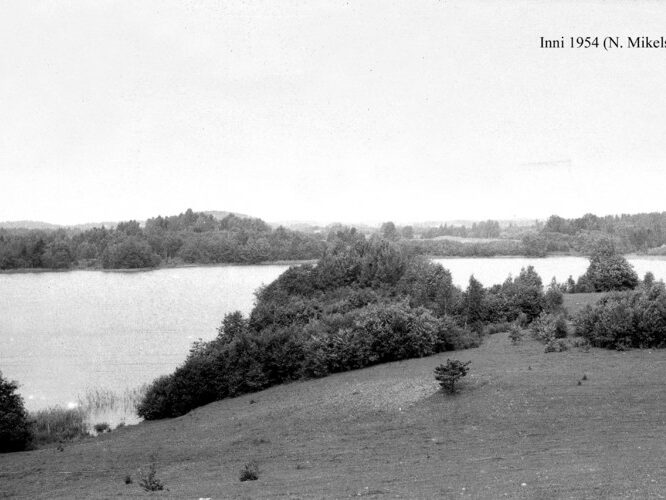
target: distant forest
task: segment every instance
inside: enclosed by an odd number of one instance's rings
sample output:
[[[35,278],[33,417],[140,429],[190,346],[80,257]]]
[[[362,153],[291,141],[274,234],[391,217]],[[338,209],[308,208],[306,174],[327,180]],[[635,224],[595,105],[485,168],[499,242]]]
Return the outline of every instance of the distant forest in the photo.
[[[497,221],[480,222],[469,227],[441,225],[437,227],[417,228],[413,229],[414,239],[408,243],[420,253],[435,255],[481,256],[508,255],[542,256],[555,253],[590,255],[601,241],[609,241],[617,253],[640,253],[654,255],[666,255],[666,212],[656,213],[628,214],[600,217],[593,214],[587,214],[579,218],[566,219],[553,214],[545,223],[537,222],[531,226],[500,225]],[[448,237],[459,237],[469,239],[465,243]],[[496,241],[481,241],[482,238],[494,238]]]
[[[592,214],[587,214],[580,218],[567,219],[554,215],[549,218],[539,233],[540,238],[544,240],[547,252],[574,252],[586,254],[590,253],[599,240],[610,240],[613,244],[616,251],[621,253],[636,252],[658,255],[666,255],[666,212],[654,212],[631,215],[627,214],[599,217]]]
[[[10,228],[0,229],[0,270],[89,268],[126,269],[188,264],[251,263],[284,260],[307,260],[320,258],[334,239],[351,228],[338,224],[323,227],[302,225],[302,231],[279,227],[274,229],[261,219],[231,215],[216,218],[212,213],[196,212],[189,209],[180,215],[152,218],[141,224],[136,221],[121,222],[114,227],[35,229]],[[390,241],[398,242],[408,253],[435,256],[486,257],[504,255],[541,257],[555,253],[590,255],[600,241],[609,241],[618,253],[636,252],[654,255],[666,255],[666,212],[600,217],[589,213],[580,218],[568,219],[553,215],[544,223],[535,222],[532,226],[504,224],[491,220],[466,225],[412,226],[397,226],[392,222],[386,222],[378,228],[363,227],[366,234],[376,233]]]
[[[113,230],[103,227],[84,230],[69,229],[41,230],[0,229],[0,269],[44,268],[57,269],[96,267],[111,269],[149,268],[164,265],[183,263],[212,264],[219,263],[258,263],[263,261],[316,259],[322,255],[325,243],[318,237],[280,227],[274,230],[262,220],[253,218],[241,218],[231,214],[220,220],[209,214],[194,212],[189,209],[177,216],[158,217],[147,220],[143,227],[136,221],[121,222]]]

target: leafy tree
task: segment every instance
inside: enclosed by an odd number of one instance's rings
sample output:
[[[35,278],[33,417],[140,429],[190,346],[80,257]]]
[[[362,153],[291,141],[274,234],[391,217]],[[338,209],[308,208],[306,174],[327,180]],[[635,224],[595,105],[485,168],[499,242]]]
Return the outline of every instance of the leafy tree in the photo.
[[[21,396],[17,392],[18,386],[17,382],[5,380],[0,372],[0,453],[19,451],[23,451],[29,447],[33,438],[30,421]]]
[[[526,268],[521,268],[519,275],[515,278],[514,283],[520,286],[529,286],[534,287],[538,289],[542,289],[543,285],[541,278],[536,271],[531,265]]]
[[[655,282],[655,277],[653,273],[649,271],[644,275],[643,283],[643,287],[650,288]]]
[[[548,312],[555,312],[561,310],[563,303],[563,294],[561,290],[554,277],[553,277],[551,282],[545,294],[544,301],[544,309]]]
[[[380,229],[380,233],[382,237],[391,241],[394,241],[398,239],[398,233],[395,224],[390,221],[382,224]]]
[[[447,359],[446,364],[442,364],[436,367],[434,371],[435,373],[435,378],[440,384],[443,390],[451,394],[455,393],[455,383],[468,374],[468,367],[471,363],[471,361],[463,362],[456,360]]]
[[[221,325],[218,329],[218,339],[225,343],[230,342],[248,332],[248,321],[245,319],[240,311],[236,311],[231,313],[226,314]]]
[[[594,292],[630,290],[635,288],[638,284],[638,277],[633,268],[624,257],[616,253],[614,246],[610,240],[602,240],[596,247],[590,258],[590,264],[584,276],[583,283],[587,282]]]
[[[432,262],[418,255],[410,260],[397,286],[399,292],[410,297],[410,304],[415,307],[420,306],[425,306],[439,315],[451,314],[459,298],[459,291],[453,286],[451,273],[440,265]]]
[[[467,289],[464,294],[463,298],[464,316],[465,320],[464,322],[465,326],[469,325],[473,329],[480,329],[481,324],[485,318],[485,310],[484,303],[485,291],[480,282],[471,275]]]

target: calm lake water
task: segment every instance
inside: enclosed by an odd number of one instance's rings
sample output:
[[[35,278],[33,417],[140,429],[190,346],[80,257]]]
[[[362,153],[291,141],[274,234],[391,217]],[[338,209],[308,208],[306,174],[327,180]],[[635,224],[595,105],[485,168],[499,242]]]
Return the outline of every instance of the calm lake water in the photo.
[[[18,381],[27,406],[31,410],[74,403],[88,389],[104,388],[119,392],[139,386],[171,371],[183,361],[192,342],[199,338],[213,339],[225,313],[237,310],[248,313],[253,305],[255,289],[269,283],[286,269],[288,265],[259,265],[182,268],[129,273],[119,272],[87,271],[0,274],[0,368],[4,376]],[[561,282],[571,275],[575,278],[586,270],[588,260],[580,257],[554,257],[545,259],[511,258],[464,259],[463,258],[435,259],[451,271],[455,283],[465,288],[471,273],[486,286],[502,282],[510,274],[517,275],[522,267],[532,264],[547,284],[554,275]],[[641,277],[650,269],[658,279],[666,279],[666,259],[628,258]]]

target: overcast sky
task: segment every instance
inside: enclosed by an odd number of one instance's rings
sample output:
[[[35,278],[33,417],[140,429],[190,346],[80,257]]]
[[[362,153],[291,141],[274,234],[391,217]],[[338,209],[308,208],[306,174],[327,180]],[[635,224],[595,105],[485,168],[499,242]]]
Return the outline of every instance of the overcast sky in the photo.
[[[666,36],[666,6],[655,2],[575,2],[367,1],[135,1],[2,1],[0,7],[0,220],[33,219],[56,223],[77,223],[175,214],[185,210],[228,210],[255,215],[266,220],[397,221],[505,218],[544,218],[553,213],[568,216],[663,210],[666,155],[666,49],[539,49],[539,37],[600,36]]]

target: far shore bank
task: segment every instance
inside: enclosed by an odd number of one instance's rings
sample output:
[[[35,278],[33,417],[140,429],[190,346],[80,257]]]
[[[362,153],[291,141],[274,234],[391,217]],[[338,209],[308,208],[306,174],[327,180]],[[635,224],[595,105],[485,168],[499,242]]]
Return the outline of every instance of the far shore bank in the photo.
[[[194,268],[209,268],[235,266],[257,266],[314,264],[318,259],[306,259],[304,260],[285,260],[267,261],[255,263],[190,263],[167,264],[155,267],[139,268],[119,268],[111,269],[100,267],[79,267],[63,269],[47,268],[27,268],[0,270],[0,275],[7,274],[52,273],[62,273],[74,271],[96,271],[125,273],[157,271],[167,269]],[[554,252],[542,257],[523,255],[463,256],[439,255],[425,255],[429,259],[459,259],[463,260],[486,259],[524,259],[528,258],[541,259],[568,257],[588,258],[587,254],[575,253]],[[634,253],[628,253],[623,256],[629,259],[640,259],[660,261],[666,260],[666,255],[654,255]]]
[[[193,268],[210,268],[234,266],[259,266],[282,265],[291,265],[312,264],[318,261],[317,260],[287,260],[267,261],[255,263],[210,263],[212,264],[197,263],[189,264],[185,263],[162,265],[156,267],[136,268],[114,268],[114,269],[99,267],[79,267],[62,269],[42,268],[27,268],[0,270],[0,275],[5,274],[55,273],[63,273],[75,271],[92,271],[128,273],[137,272],[147,272],[168,269]]]

